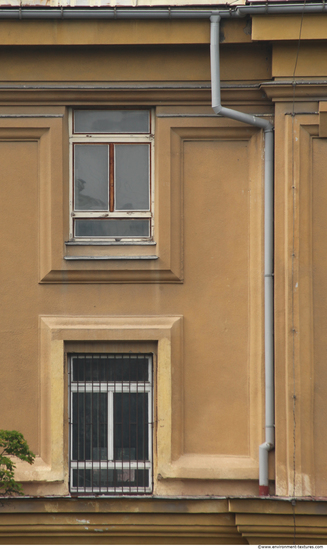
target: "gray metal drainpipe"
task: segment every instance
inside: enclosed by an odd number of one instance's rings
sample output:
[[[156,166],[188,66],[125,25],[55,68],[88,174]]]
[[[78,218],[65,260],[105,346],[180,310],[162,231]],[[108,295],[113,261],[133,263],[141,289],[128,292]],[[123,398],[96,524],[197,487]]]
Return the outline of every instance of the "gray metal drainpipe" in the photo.
[[[259,496],[269,496],[268,461],[268,452],[274,448],[274,351],[273,324],[274,320],[273,309],[274,303],[273,284],[273,215],[274,211],[273,180],[273,156],[274,152],[273,127],[271,123],[261,118],[226,108],[221,106],[220,81],[219,32],[220,15],[210,17],[211,26],[210,39],[211,80],[212,96],[212,108],[216,114],[264,129],[265,147],[265,219],[264,230],[265,252],[264,272],[265,282],[265,428],[265,442],[259,446]]]

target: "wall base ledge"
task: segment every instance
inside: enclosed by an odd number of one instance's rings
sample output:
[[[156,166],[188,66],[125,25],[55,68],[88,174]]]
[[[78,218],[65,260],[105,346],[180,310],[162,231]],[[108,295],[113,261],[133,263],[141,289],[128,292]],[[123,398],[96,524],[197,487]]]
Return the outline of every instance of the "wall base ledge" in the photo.
[[[272,497],[264,498],[253,497],[190,498],[127,498],[64,498],[16,497],[14,498],[0,498],[0,544],[74,544],[78,543],[123,544],[286,544],[327,544],[327,499],[297,499]]]

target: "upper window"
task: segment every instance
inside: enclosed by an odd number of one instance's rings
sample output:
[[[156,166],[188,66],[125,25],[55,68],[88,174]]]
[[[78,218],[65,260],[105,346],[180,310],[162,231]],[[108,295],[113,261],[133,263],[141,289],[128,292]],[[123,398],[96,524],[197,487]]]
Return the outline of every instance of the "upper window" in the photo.
[[[153,198],[152,194],[153,150],[153,118],[150,110],[81,110],[77,109],[72,111],[70,129],[71,153],[71,171],[70,204],[71,210],[70,239],[81,241],[125,241],[129,242],[150,241],[153,235]]]

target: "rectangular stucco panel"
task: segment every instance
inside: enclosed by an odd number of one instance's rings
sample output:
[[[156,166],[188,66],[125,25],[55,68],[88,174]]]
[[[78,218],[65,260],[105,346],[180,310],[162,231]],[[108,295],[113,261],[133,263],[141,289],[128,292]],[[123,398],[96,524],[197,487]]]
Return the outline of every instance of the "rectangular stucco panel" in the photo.
[[[188,344],[185,349],[185,453],[228,454],[249,454],[248,421],[249,417],[248,400],[248,271],[249,201],[247,141],[193,141],[184,143],[185,222],[185,284],[193,297],[185,303],[186,315],[185,331]]]
[[[34,452],[38,452],[38,381],[37,370],[38,366],[37,351],[37,318],[32,314],[30,307],[31,288],[37,284],[37,252],[38,222],[35,207],[37,203],[37,180],[38,145],[36,141],[0,141],[1,186],[0,191],[1,214],[0,218],[1,252],[0,272],[1,286],[0,344],[1,350],[0,390],[1,417],[1,429],[22,430]]]
[[[314,376],[315,382],[314,419],[314,428],[316,491],[319,496],[327,495],[327,487],[326,456],[327,451],[326,406],[327,378],[326,366],[327,326],[327,298],[326,293],[327,259],[326,236],[327,227],[326,220],[327,197],[326,180],[326,171],[325,167],[327,150],[327,139],[313,139],[313,210],[312,214],[313,226],[313,300],[314,322]]]

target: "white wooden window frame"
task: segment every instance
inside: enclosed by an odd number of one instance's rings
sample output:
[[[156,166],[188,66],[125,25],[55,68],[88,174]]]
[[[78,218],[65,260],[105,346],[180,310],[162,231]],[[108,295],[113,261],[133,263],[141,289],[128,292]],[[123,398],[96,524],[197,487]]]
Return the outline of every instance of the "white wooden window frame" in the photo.
[[[154,137],[155,129],[155,116],[154,109],[141,109],[135,108],[132,110],[145,110],[149,112],[150,120],[150,133],[73,133],[73,127],[74,121],[73,119],[75,110],[82,110],[79,106],[78,108],[69,110],[68,121],[69,119],[69,241],[76,242],[82,242],[92,244],[96,241],[106,244],[121,242],[124,243],[137,244],[153,241],[154,229],[154,176],[155,172],[154,165],[155,141]],[[150,148],[150,190],[149,194],[150,204],[149,210],[141,210],[135,209],[131,211],[118,210],[113,212],[107,211],[88,211],[74,210],[74,157],[73,150],[75,144],[102,144],[109,144],[149,144]],[[89,237],[76,237],[74,234],[74,221],[79,219],[93,219],[97,220],[110,219],[149,219],[150,225],[150,233],[149,237],[104,237],[99,236]],[[100,110],[116,110],[114,109],[106,108],[102,106]],[[87,110],[93,110],[88,107]],[[99,109],[92,109],[95,111]]]
[[[78,461],[72,459],[73,439],[73,430],[70,428],[69,441],[70,473],[70,492],[74,494],[94,494],[98,493],[105,494],[138,494],[142,495],[152,493],[153,475],[153,365],[153,359],[151,354],[144,354],[148,361],[148,380],[137,382],[72,382],[72,359],[82,354],[70,354],[68,361],[69,393],[68,423],[71,428],[73,420],[73,413],[72,394],[76,392],[82,393],[86,392],[101,393],[105,393],[109,396],[107,404],[108,408],[108,459],[97,461]],[[148,460],[135,460],[127,461],[114,459],[114,417],[113,402],[115,393],[148,393]],[[131,470],[140,468],[149,471],[149,483],[148,487],[98,487],[83,487],[79,488],[73,486],[73,470],[79,468],[84,470],[101,469],[101,466],[104,470],[111,469]],[[85,358],[101,356],[102,354],[85,354]],[[143,354],[128,354],[128,355],[138,357]],[[112,354],[117,358],[125,354]]]

